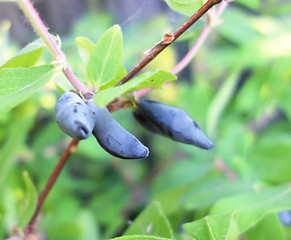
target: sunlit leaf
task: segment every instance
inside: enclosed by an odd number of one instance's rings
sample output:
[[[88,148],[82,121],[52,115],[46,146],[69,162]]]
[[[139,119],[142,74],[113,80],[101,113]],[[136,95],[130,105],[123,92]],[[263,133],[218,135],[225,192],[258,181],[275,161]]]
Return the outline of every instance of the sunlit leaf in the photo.
[[[189,223],[184,224],[183,227],[187,233],[195,239],[198,240],[218,240],[226,238],[227,239],[235,239],[238,235],[235,219],[236,217],[236,212],[228,212],[230,213],[216,215],[215,216],[207,216],[199,220]]]
[[[193,237],[197,240],[216,240],[228,237],[228,239],[236,239],[237,235],[242,233],[255,225],[268,214],[282,210],[291,208],[291,189],[287,186],[281,186],[262,190],[256,193],[255,192],[242,194],[227,198],[223,198],[216,203],[210,212],[210,215],[191,223],[184,224],[184,229]]]
[[[188,15],[193,15],[203,4],[203,0],[165,0],[168,5],[174,10],[183,14]]]
[[[8,68],[0,70],[0,99],[1,103],[0,110],[1,112],[8,111],[26,99],[35,91],[40,87],[46,83],[52,76],[55,71],[55,66],[51,65],[44,65],[42,66],[26,68]]]
[[[83,37],[77,37],[76,40],[76,45],[77,43],[79,53],[81,58],[83,62],[87,65],[87,64],[89,60],[90,56],[92,53],[95,47],[95,44],[91,42],[92,41],[87,38]]]
[[[127,72],[123,66],[120,66],[120,68],[117,74],[114,79],[110,81],[110,82],[100,87],[100,90],[106,89],[112,87],[114,87],[127,73]]]
[[[91,55],[89,60],[87,69],[90,81],[91,81],[95,88],[99,88],[101,86],[106,84],[115,78],[120,68],[121,63],[122,49],[122,33],[119,25],[115,25],[106,31],[104,35],[100,38],[95,47]]]
[[[150,235],[161,236],[172,239],[173,237],[172,228],[171,230],[170,224],[168,220],[164,214],[162,209],[159,203],[155,201],[145,209],[140,214],[134,221],[126,231],[123,235],[138,235],[136,234],[145,235]]]
[[[0,69],[5,68],[25,67],[30,67],[32,66],[38,61],[46,47],[45,43],[40,39],[37,40],[29,44],[24,48],[20,51],[18,52],[16,56],[9,60],[1,66],[0,65]]]
[[[281,223],[276,213],[270,213],[265,216],[260,222],[253,227],[248,230],[243,236],[244,236],[244,240],[262,240],[271,239],[282,240],[286,239],[284,235],[283,225]]]
[[[104,90],[99,93],[95,95],[95,103],[100,107],[104,106],[110,102],[117,97],[118,97],[124,94],[135,91],[145,88],[150,87],[162,87],[165,82],[176,79],[176,77],[172,74],[171,73],[159,70],[159,71],[154,72],[149,74],[143,74],[120,86]]]
[[[237,211],[237,225],[240,232],[246,231],[249,228],[255,224],[260,220],[267,214],[287,209],[291,209],[291,188],[288,186],[281,186],[277,187],[273,187],[261,190],[262,191],[247,193],[239,194],[235,196],[221,199],[215,204],[211,210],[210,214],[219,214],[224,212],[233,211]]]

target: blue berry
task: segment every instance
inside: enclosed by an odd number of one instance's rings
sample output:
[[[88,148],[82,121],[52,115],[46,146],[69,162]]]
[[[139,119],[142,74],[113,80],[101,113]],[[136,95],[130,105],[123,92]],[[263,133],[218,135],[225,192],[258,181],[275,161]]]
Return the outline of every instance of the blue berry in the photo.
[[[145,99],[141,99],[140,105],[137,108],[134,113],[135,118],[146,128],[151,131],[168,137],[175,141],[194,145],[203,149],[210,150],[214,145],[207,137],[192,118],[188,114],[188,113],[181,109]]]
[[[56,112],[56,121],[60,129],[65,133],[73,138],[78,139],[84,139],[88,138],[91,134],[93,130],[95,122],[94,116],[92,112],[89,108],[76,93],[70,92],[65,92],[61,97],[57,103],[55,108]]]
[[[93,134],[100,145],[103,149],[112,155],[124,159],[135,159],[144,158],[148,156],[149,152],[148,148],[143,145],[137,138],[130,133],[117,122],[109,112],[106,107],[100,108],[95,104],[93,98],[86,103],[90,108],[95,116],[95,124]]]

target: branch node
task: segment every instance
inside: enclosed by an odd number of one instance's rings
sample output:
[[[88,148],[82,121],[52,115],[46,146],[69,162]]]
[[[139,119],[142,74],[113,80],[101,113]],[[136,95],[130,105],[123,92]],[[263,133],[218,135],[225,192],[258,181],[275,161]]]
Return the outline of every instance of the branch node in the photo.
[[[161,41],[161,44],[168,44],[172,43],[175,39],[174,35],[170,32],[166,32],[168,33],[165,33]]]
[[[159,47],[163,46],[164,45],[168,45],[172,43],[175,39],[174,35],[170,32],[168,32],[164,34],[161,40],[157,43],[151,48],[143,52],[147,56],[151,55],[152,59],[156,58],[155,57],[152,53]]]
[[[77,146],[75,145],[70,148],[70,153],[75,153],[77,150]]]
[[[57,56],[55,61],[52,61],[51,64],[56,65],[58,69],[62,71],[63,70],[65,70],[67,66],[66,61],[63,57],[59,56]]]

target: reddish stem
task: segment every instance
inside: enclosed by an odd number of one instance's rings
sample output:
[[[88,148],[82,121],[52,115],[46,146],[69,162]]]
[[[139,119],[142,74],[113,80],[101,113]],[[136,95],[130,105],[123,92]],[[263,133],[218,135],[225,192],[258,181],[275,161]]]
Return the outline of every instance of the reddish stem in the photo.
[[[79,140],[75,139],[73,139],[67,147],[60,158],[57,164],[49,178],[45,187],[41,193],[39,197],[36,209],[28,225],[25,230],[25,234],[28,234],[33,233],[37,226],[36,221],[41,209],[44,202],[50,192],[65,164],[71,155],[73,153],[76,151]]]
[[[68,63],[64,54],[61,50],[56,44],[52,38],[43,22],[39,16],[33,5],[30,1],[31,0],[17,0],[19,6],[26,16],[32,26],[37,33],[43,40],[47,46],[56,61],[62,66],[62,70],[66,77],[77,90],[82,92],[86,92],[87,89],[85,88],[81,82],[79,82],[77,78],[73,73]]]
[[[167,42],[163,43],[162,42],[158,44],[151,50],[149,54],[147,54],[145,58],[131,70],[128,73],[119,83],[118,85],[122,85],[128,81],[133,77],[142,69],[149,63],[162,51],[168,46],[172,43],[191,26],[200,18],[213,6],[217,4],[223,0],[208,0],[203,6],[184,23],[172,34],[172,41]]]

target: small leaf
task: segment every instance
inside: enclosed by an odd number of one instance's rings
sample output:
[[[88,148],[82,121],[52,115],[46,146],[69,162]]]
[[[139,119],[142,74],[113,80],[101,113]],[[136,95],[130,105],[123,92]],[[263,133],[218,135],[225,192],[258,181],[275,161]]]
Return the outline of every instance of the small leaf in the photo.
[[[203,4],[203,0],[165,0],[169,7],[173,9],[173,10],[189,16],[194,14]]]
[[[83,37],[80,37],[76,38],[76,45],[77,43],[79,53],[81,58],[83,62],[87,65],[89,60],[90,56],[92,53],[95,47],[95,44],[91,42],[92,41],[87,38]]]
[[[19,220],[18,227],[19,229],[23,229],[29,222],[34,213],[35,209],[36,209],[38,196],[37,192],[33,183],[29,177],[28,173],[26,170],[23,174],[24,179],[27,190],[26,197],[26,205],[24,210]]]
[[[120,68],[116,76],[115,77],[115,78],[105,85],[104,84],[101,88],[100,86],[100,90],[106,89],[112,87],[114,87],[127,73],[127,72],[123,66],[120,66]]]
[[[125,235],[134,235],[138,234],[143,235],[147,234],[150,235],[161,236],[172,239],[173,237],[172,228],[171,230],[170,224],[168,220],[164,214],[162,209],[160,205],[157,201],[155,201],[144,210],[142,212],[134,221],[132,225],[128,228],[124,234]]]
[[[195,221],[191,223],[187,223],[183,225],[183,227],[188,234],[192,237],[197,240],[210,240],[231,239],[237,239],[238,233],[236,229],[236,224],[235,220],[236,214],[235,212],[230,212],[228,213],[221,214],[219,215],[215,215],[215,217],[211,216],[207,216],[197,221]]]
[[[152,87],[159,87],[163,86],[164,83],[171,80],[175,80],[176,78],[177,77],[172,74],[161,70],[148,74],[147,73],[143,74],[120,86],[115,87],[104,90],[95,95],[95,102],[98,106],[102,107],[106,105],[114,99],[124,94],[135,91],[145,88]]]
[[[30,67],[32,66],[38,61],[46,47],[45,43],[40,39],[37,40],[29,44],[24,48],[20,51],[18,52],[16,56],[9,60],[0,67],[0,69],[5,68],[24,67]]]
[[[106,84],[115,78],[120,68],[121,63],[122,47],[122,33],[119,25],[115,25],[106,31],[104,35],[100,38],[95,47],[91,55],[89,60],[87,69],[90,81],[91,81],[95,88],[99,88],[101,86]]]
[[[24,68],[8,68],[0,70],[0,99],[1,103],[0,110],[1,112],[8,111],[20,103],[25,100],[36,90],[47,82],[51,77],[55,71],[55,66],[51,65],[43,65],[43,66]]]

